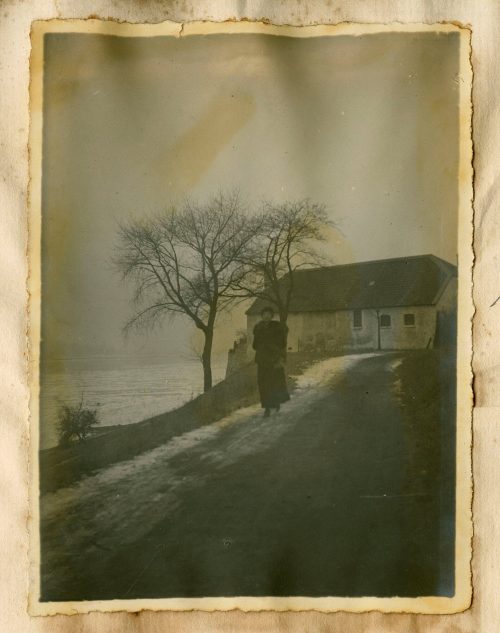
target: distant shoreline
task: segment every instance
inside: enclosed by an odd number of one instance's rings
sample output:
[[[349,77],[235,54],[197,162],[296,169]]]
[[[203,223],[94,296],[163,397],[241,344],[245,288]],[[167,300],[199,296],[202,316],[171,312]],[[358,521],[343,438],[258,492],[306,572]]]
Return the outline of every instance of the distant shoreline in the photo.
[[[83,476],[114,463],[128,459],[162,444],[176,436],[198,427],[213,423],[238,409],[258,402],[256,366],[253,362],[249,362],[206,392],[174,409],[135,423],[107,426],[106,431],[92,436],[83,442],[74,442],[68,446],[55,446],[40,450],[40,493],[53,492],[59,488],[73,484]],[[295,353],[289,355],[287,366],[288,375],[298,376],[312,363],[326,358],[326,356],[309,353]],[[291,390],[294,386],[294,380],[289,378]]]
[[[56,446],[58,442],[57,423],[60,407],[64,405],[77,405],[82,398],[85,407],[98,410],[98,427],[120,426],[139,423],[144,420],[175,409],[196,397],[203,391],[203,380],[201,362],[179,359],[166,361],[162,358],[144,361],[138,360],[127,361],[112,359],[107,360],[85,360],[79,359],[53,362],[44,366],[41,373],[40,412],[40,444],[43,449]],[[218,358],[213,364],[214,385],[224,379],[226,372],[226,362]]]
[[[173,364],[186,363],[199,363],[201,368],[201,361],[197,358],[184,357],[180,355],[172,356],[150,356],[152,355],[138,356],[133,355],[129,356],[101,355],[103,356],[79,356],[42,358],[42,364],[64,363],[71,362],[88,362],[95,361],[96,363],[113,361],[140,362],[144,364],[156,364],[162,362]],[[222,354],[214,357],[214,362],[221,362],[228,356]]]

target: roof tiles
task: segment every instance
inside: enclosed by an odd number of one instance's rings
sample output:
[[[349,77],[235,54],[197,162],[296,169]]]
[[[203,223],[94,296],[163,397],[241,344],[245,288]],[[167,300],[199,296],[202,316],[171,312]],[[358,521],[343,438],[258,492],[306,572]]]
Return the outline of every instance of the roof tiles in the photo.
[[[372,261],[318,268],[297,270],[294,274],[294,290],[289,311],[293,313],[302,312],[332,311],[350,309],[434,305],[450,279],[456,275],[456,267],[449,263],[432,255],[419,256]],[[258,314],[267,303],[264,299],[258,298],[254,302],[246,314]],[[286,277],[281,281],[286,284]]]

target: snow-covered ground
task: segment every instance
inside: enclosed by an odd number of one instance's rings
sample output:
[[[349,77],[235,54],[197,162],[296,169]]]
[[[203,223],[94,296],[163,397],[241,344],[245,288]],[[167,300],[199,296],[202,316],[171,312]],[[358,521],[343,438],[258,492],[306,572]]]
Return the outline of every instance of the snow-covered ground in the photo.
[[[173,516],[182,499],[182,490],[199,485],[215,471],[239,460],[246,455],[264,450],[286,433],[291,424],[301,423],[304,413],[323,392],[327,393],[344,372],[372,354],[331,358],[315,363],[296,379],[296,388],[289,403],[283,406],[282,411],[264,420],[260,407],[255,405],[237,410],[216,423],[193,430],[172,439],[165,444],[128,460],[107,467],[69,487],[43,495],[41,507],[41,518],[46,534],[54,534],[54,540],[46,544],[45,549],[50,559],[49,568],[57,567],[58,551],[57,538],[64,529],[64,550],[78,549],[83,557],[86,551],[111,547],[113,543],[127,544],[146,533],[159,521],[169,515]],[[202,469],[180,467],[178,457],[188,457],[188,462],[203,463]]]

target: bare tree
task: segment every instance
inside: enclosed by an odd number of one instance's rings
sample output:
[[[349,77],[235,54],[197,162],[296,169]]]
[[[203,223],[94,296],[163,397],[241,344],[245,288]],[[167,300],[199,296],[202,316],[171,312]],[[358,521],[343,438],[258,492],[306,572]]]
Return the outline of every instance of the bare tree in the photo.
[[[212,387],[211,358],[215,324],[218,314],[236,300],[234,290],[239,287],[249,270],[244,253],[251,243],[255,232],[255,226],[244,212],[237,194],[225,195],[221,193],[205,204],[186,202],[180,210],[171,210],[152,219],[144,220],[133,220],[120,226],[118,252],[115,262],[124,279],[132,280],[135,287],[135,303],[138,309],[126,326],[150,326],[162,319],[166,314],[180,314],[189,318],[203,334],[203,349],[201,355],[205,392]]]
[[[325,263],[325,258],[320,255],[316,248],[318,243],[325,240],[324,229],[332,224],[328,217],[325,207],[305,199],[281,204],[265,203],[261,214],[255,221],[255,232],[254,239],[247,249],[242,252],[242,261],[248,269],[237,282],[238,296],[259,298],[274,306],[282,323],[286,323],[293,294],[295,272],[301,268],[321,265]]]

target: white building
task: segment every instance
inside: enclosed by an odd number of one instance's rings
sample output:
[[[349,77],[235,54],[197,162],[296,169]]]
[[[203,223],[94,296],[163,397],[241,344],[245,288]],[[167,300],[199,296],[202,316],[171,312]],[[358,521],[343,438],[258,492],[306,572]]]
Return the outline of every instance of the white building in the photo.
[[[454,344],[457,291],[457,272],[455,266],[432,255],[416,256],[300,270],[294,273],[294,288],[287,324],[289,328],[288,351],[353,351],[427,348],[438,344]],[[251,355],[253,329],[264,306],[270,303],[257,298],[247,312],[247,353]]]

